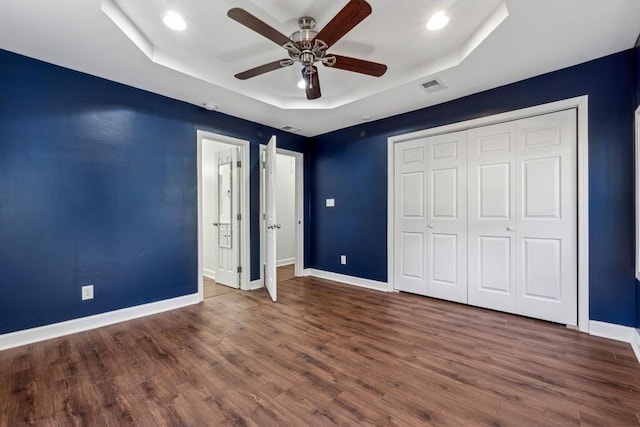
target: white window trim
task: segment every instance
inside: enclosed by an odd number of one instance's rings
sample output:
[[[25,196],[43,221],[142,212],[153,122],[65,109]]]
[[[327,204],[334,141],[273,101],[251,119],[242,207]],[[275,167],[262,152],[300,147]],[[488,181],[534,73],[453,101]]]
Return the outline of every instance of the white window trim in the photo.
[[[394,273],[393,256],[395,244],[394,239],[394,163],[394,144],[405,141],[442,134],[466,130],[473,128],[535,116],[573,108],[577,109],[577,135],[578,141],[577,154],[578,176],[578,329],[583,332],[589,333],[589,233],[588,152],[588,95],[582,96],[485,117],[400,135],[388,137],[388,191],[387,212],[388,216],[387,229],[387,291],[394,291]]]

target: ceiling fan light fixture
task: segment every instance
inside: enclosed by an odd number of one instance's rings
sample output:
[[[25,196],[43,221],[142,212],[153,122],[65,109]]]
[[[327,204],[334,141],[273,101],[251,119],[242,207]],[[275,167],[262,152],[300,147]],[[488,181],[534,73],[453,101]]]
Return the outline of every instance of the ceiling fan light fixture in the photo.
[[[163,17],[163,21],[166,26],[176,31],[183,31],[187,28],[187,24],[180,14],[174,11],[167,11]]]
[[[303,90],[306,89],[306,81],[303,79],[301,79],[297,84],[297,86],[298,88]]]
[[[444,11],[440,11],[431,16],[426,25],[426,28],[430,31],[436,31],[441,29],[448,25],[450,19]]]

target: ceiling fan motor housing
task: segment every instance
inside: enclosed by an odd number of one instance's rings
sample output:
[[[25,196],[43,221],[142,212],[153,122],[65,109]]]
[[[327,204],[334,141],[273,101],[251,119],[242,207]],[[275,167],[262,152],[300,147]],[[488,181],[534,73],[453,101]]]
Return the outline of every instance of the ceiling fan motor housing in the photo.
[[[294,32],[291,36],[291,40],[295,43],[301,48],[311,48],[311,42],[316,36],[318,32],[315,29],[316,24],[315,20],[311,17],[306,16],[299,18],[298,23],[300,30]]]

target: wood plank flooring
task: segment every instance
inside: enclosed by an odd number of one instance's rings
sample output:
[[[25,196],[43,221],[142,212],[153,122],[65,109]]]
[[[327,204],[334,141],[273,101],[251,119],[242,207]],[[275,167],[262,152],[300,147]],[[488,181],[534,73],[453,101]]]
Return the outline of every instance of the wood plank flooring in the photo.
[[[592,425],[615,426],[640,426],[640,368],[629,345],[579,333],[558,325],[407,294],[388,294],[346,286],[315,278],[293,278],[279,283],[279,303],[271,303],[264,290],[227,293],[207,299],[202,304],[45,342],[0,352],[0,425],[85,425],[288,426],[319,425],[556,426]]]
[[[217,283],[214,279],[204,276],[203,281],[203,297],[206,299],[216,296],[238,291],[238,289]],[[294,265],[292,264],[277,268],[277,279],[279,283],[295,277],[295,272]]]
[[[219,284],[214,280],[205,276],[203,279],[203,298],[205,299],[221,295],[238,291],[238,289],[230,287],[225,285]]]

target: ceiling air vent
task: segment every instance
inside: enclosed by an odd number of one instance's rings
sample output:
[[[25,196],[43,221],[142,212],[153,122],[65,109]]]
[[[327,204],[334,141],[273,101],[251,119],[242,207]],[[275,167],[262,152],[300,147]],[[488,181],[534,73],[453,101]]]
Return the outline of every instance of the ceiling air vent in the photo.
[[[432,94],[440,91],[441,90],[446,89],[446,86],[438,79],[434,79],[420,84],[427,93],[428,94]]]
[[[280,129],[284,131],[293,133],[297,133],[301,131],[301,129],[291,126],[287,125],[286,126],[282,126]]]

